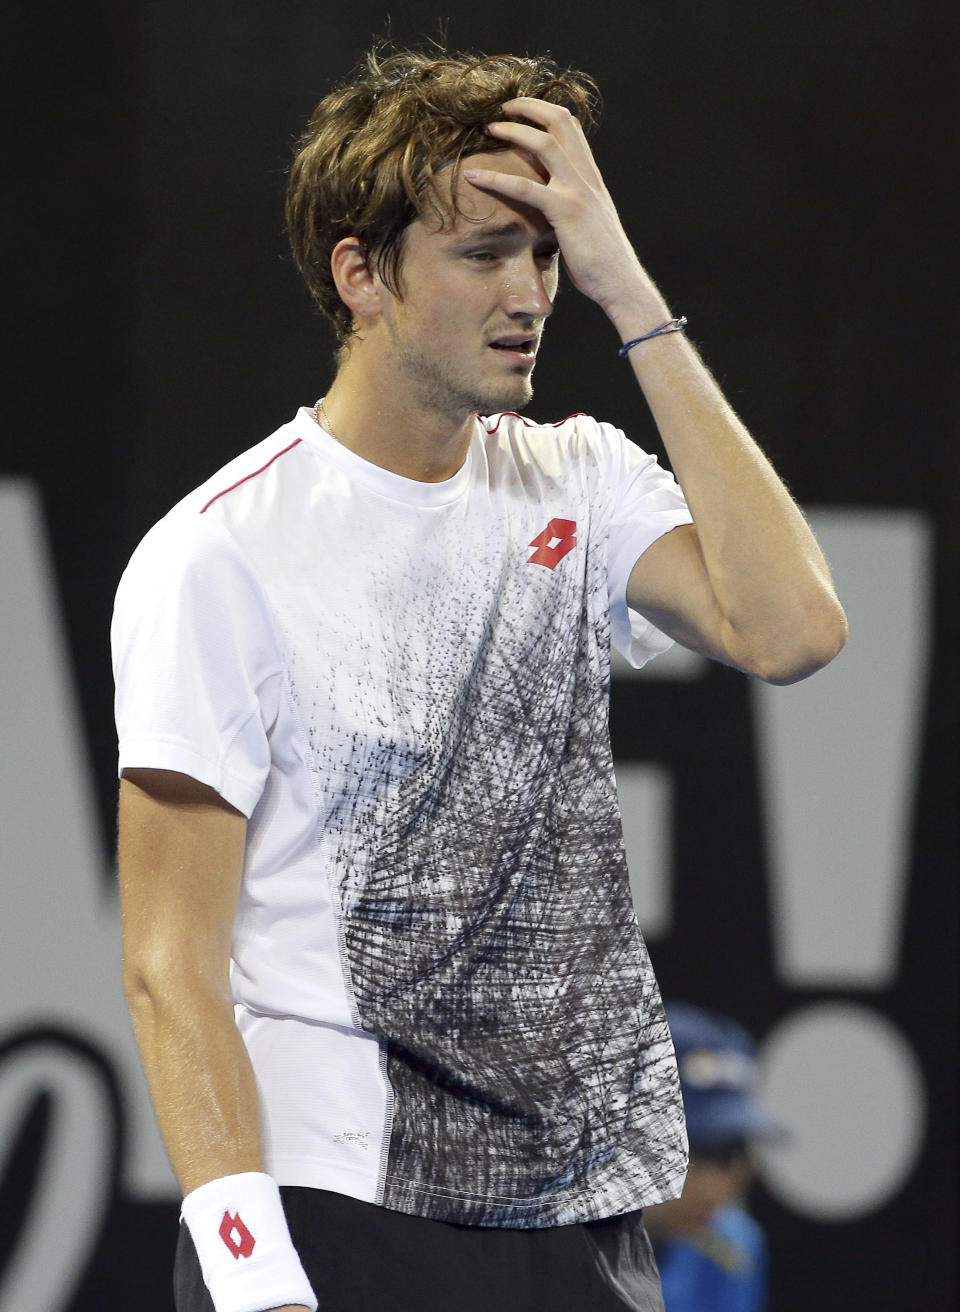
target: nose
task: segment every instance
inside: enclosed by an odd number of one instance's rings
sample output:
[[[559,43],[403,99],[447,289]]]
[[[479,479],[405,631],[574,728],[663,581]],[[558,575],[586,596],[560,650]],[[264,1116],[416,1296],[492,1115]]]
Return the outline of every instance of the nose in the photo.
[[[511,318],[523,318],[544,319],[552,313],[555,290],[547,286],[549,274],[534,260],[520,268],[513,267],[504,284],[504,309]]]

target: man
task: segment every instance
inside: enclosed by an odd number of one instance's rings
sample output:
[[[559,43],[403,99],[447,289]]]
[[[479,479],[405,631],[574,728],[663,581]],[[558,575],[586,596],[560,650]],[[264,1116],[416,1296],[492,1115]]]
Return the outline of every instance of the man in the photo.
[[[846,625],[821,554],[797,508],[716,387],[630,246],[585,140],[592,84],[545,61],[402,52],[369,58],[366,71],[318,105],[291,170],[287,224],[308,287],[341,336],[337,373],[324,397],[178,504],[138,547],[119,589],[114,631],[121,780],[119,847],[128,999],[162,1130],[185,1197],[176,1277],[180,1312],[307,1308],[661,1308],[658,1279],[639,1210],[680,1193],[686,1162],[680,1098],[667,1026],[630,904],[606,720],[610,639],[638,665],[676,640],[765,679],[785,683],[813,672],[840,650]],[[656,419],[680,483],[609,426],[580,415],[546,427],[520,417],[562,261],[573,284],[606,311]]]
[[[767,1256],[765,1235],[743,1206],[753,1173],[751,1155],[755,1144],[780,1138],[782,1132],[760,1105],[755,1094],[758,1075],[755,1046],[748,1033],[732,1019],[688,1004],[672,1003],[666,1009],[678,1065],[690,1154],[689,1168],[681,1197],[644,1210],[644,1222],[655,1248],[667,1312],[763,1312],[767,1298]]]

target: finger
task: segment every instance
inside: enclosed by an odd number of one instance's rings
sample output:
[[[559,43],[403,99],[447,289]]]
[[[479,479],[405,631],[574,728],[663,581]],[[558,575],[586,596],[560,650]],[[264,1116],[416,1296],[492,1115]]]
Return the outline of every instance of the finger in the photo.
[[[518,97],[503,104],[502,109],[505,114],[525,119],[564,144],[565,148],[573,154],[581,153],[590,154],[589,146],[580,121],[565,107],[529,97]],[[494,120],[501,123],[505,120]]]
[[[582,128],[577,118],[566,107],[531,97],[518,97],[503,103],[501,108],[504,113],[513,116],[526,118],[546,130],[558,133],[569,131],[582,133]]]
[[[499,140],[509,142],[532,155],[543,163],[551,176],[567,157],[562,146],[555,137],[539,128],[517,122],[502,120],[496,120],[486,125],[487,134]]]
[[[493,170],[471,167],[463,169],[462,175],[469,183],[483,191],[493,193],[542,211],[550,196],[547,185],[523,176],[498,172]]]
[[[503,106],[529,104],[559,111],[560,133],[523,123],[499,119],[486,124],[487,134],[499,140],[506,141],[526,151],[540,161],[552,176],[558,175],[572,182],[575,175],[598,183],[602,181],[598,167],[579,123],[566,109],[529,98],[519,98]]]

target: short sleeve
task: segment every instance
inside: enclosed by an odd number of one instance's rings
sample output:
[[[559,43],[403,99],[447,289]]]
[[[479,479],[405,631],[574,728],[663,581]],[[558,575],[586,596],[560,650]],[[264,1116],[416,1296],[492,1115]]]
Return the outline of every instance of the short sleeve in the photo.
[[[111,631],[120,771],[136,766],[182,771],[213,788],[249,818],[262,792],[270,767],[269,727],[273,721],[282,668],[269,610],[243,557],[215,522],[180,515],[162,520],[139,545],[122,577],[117,594]]]
[[[607,473],[612,494],[607,561],[607,585],[610,603],[610,630],[613,644],[631,664],[638,667],[673,645],[673,639],[627,606],[627,584],[634,566],[649,546],[678,525],[692,523],[693,519],[679,484],[670,471],[608,424],[600,424],[608,454]]]

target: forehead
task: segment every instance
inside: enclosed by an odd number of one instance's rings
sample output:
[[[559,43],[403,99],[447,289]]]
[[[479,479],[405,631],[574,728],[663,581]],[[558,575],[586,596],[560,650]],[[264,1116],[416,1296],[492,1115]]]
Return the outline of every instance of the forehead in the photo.
[[[454,181],[454,165],[447,165],[437,173],[434,185],[437,207],[432,213],[428,211],[414,226],[420,226],[429,234],[455,239],[489,225],[498,226],[520,220],[535,236],[549,230],[549,225],[540,211],[533,207],[478,189],[462,177],[463,167],[478,168],[527,178],[542,183],[548,179],[544,171],[527,153],[512,149],[476,153],[464,158]],[[455,207],[450,208],[451,180]]]

